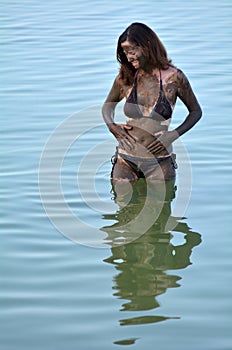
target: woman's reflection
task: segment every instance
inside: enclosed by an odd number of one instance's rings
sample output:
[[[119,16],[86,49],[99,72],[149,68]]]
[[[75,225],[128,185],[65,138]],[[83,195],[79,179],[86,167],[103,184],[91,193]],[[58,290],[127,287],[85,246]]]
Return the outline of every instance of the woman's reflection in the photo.
[[[117,222],[111,225],[102,227],[102,229],[111,239],[115,236],[123,235],[124,231],[128,231],[133,218],[137,217],[144,207],[145,201],[148,208],[140,219],[153,223],[148,225],[148,229],[140,236],[136,233],[137,238],[125,244],[116,245],[114,242],[111,249],[112,255],[103,261],[116,265],[115,266],[119,273],[115,277],[114,295],[122,299],[129,300],[122,305],[121,311],[141,311],[154,309],[160,306],[156,298],[159,295],[165,293],[168,288],[174,288],[179,286],[178,281],[181,278],[176,274],[165,273],[168,270],[175,270],[182,269],[191,264],[190,259],[192,248],[200,244],[201,238],[200,233],[192,232],[187,224],[180,221],[182,218],[176,218],[171,216],[171,202],[175,197],[176,187],[172,181],[165,182],[165,189],[157,182],[152,184],[149,188],[149,201],[147,202],[148,193],[146,180],[141,179],[129,187],[124,183],[117,183],[117,187],[113,184],[112,189],[115,201],[119,206],[119,210],[114,214],[104,215],[104,220],[113,220]],[[120,320],[120,325],[129,325],[159,322],[169,318],[160,316],[149,316],[151,315]],[[175,246],[170,241],[177,232],[186,240],[183,244]],[[166,223],[172,221],[172,233],[168,231]],[[134,233],[130,232],[130,238]],[[136,227],[140,227],[139,222]]]

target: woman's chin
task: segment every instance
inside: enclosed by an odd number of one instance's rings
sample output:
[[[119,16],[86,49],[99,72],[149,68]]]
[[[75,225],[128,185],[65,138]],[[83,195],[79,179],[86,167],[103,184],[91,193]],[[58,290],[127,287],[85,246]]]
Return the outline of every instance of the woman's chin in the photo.
[[[138,69],[139,67],[139,62],[138,61],[134,61],[130,63],[132,64],[134,68]]]

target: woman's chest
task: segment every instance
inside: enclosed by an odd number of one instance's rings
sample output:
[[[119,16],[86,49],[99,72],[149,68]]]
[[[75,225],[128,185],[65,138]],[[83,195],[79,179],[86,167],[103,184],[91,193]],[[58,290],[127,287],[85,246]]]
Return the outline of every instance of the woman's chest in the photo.
[[[133,89],[134,94],[132,95],[136,96],[136,101],[133,102],[138,104],[138,105],[150,108],[154,107],[159,97],[161,91],[162,89],[167,99],[169,100],[170,104],[174,106],[177,98],[177,94],[178,90],[177,83],[172,79],[164,80],[162,82],[155,77],[151,77],[147,78],[137,78],[137,79],[132,86],[127,88],[125,92],[125,97],[128,98],[131,94]]]
[[[136,87],[137,103],[140,105],[147,107],[153,107],[156,102],[159,96],[160,90],[160,84],[158,80],[156,79],[138,79],[137,83],[135,89]]]

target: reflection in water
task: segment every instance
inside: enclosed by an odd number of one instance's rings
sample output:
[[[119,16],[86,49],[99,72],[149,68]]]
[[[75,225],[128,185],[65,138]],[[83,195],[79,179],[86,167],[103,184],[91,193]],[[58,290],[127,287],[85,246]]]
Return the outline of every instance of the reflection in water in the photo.
[[[152,183],[152,196],[150,191],[150,200],[149,204],[150,210],[150,215],[154,215],[155,219],[153,223],[144,234],[127,244],[117,246],[113,245],[111,249],[112,255],[103,261],[114,264],[118,272],[114,279],[115,283],[113,288],[115,291],[114,295],[121,299],[128,300],[122,306],[121,311],[142,311],[155,309],[160,306],[156,298],[159,295],[165,293],[168,288],[173,288],[181,286],[177,283],[181,278],[176,274],[167,273],[166,270],[174,270],[183,269],[191,264],[190,259],[192,248],[200,244],[201,240],[200,233],[192,232],[186,223],[180,222],[182,218],[176,218],[171,216],[171,202],[175,197],[176,187],[172,181],[165,182],[166,191],[162,206],[158,216],[155,214],[157,205],[160,207],[160,183]],[[147,192],[147,185],[145,179],[141,179],[133,184],[130,200],[124,184],[113,185],[114,200],[119,206],[119,210],[114,214],[104,215],[104,220],[113,220],[117,222],[112,225],[101,227],[110,237],[119,233],[121,227],[125,227],[125,223],[130,222],[142,209],[146,200]],[[174,317],[168,317],[153,315],[145,315],[120,320],[120,325],[134,325],[160,322]],[[176,246],[172,244],[171,240],[176,233],[181,234],[185,241],[184,243]],[[172,222],[172,231],[168,230],[167,222]]]

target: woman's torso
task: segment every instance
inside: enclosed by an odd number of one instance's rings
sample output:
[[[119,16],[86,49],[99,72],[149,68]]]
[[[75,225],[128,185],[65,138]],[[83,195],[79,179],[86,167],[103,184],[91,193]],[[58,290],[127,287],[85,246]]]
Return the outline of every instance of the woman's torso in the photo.
[[[174,108],[177,96],[177,81],[176,79],[177,69],[173,67],[169,67],[167,70],[157,71],[156,74],[150,74],[142,72],[138,72],[135,77],[134,84],[129,87],[124,87],[124,94],[126,98],[126,102],[124,107],[124,111],[126,115],[126,120],[127,124],[132,126],[132,129],[127,132],[136,139],[133,149],[127,150],[120,148],[120,152],[143,158],[157,157],[157,158],[165,156],[171,153],[172,151],[171,147],[161,153],[153,155],[148,152],[146,148],[150,143],[164,131],[168,130],[171,120],[172,112]]]

